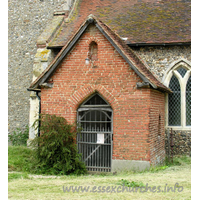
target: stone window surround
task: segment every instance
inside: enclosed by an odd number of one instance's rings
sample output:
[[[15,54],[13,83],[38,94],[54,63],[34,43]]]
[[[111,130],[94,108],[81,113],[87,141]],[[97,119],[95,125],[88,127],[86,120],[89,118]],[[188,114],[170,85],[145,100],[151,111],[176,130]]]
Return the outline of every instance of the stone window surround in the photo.
[[[186,88],[187,82],[189,78],[191,75],[191,63],[188,61],[184,59],[180,59],[180,60],[173,62],[166,71],[163,77],[162,81],[164,85],[168,87],[171,79],[174,74],[179,81],[181,90],[181,126],[169,126],[168,123],[168,94],[166,94],[166,99],[165,114],[166,112],[165,127],[167,128],[171,128],[174,130],[191,130],[191,126],[186,126],[186,100],[185,102],[186,96]],[[182,77],[177,70],[178,69],[182,67],[185,68],[187,71],[184,77],[183,79]]]

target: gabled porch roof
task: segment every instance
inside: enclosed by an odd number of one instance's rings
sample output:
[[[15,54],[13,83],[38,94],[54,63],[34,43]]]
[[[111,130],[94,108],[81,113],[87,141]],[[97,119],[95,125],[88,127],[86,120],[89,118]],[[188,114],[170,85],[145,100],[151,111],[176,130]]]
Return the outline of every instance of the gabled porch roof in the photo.
[[[127,45],[121,38],[104,23],[96,18],[95,16],[91,15],[90,14],[83,24],[79,27],[78,31],[77,31],[63,48],[52,62],[42,73],[30,86],[27,90],[36,90],[40,89],[41,85],[48,81],[48,79],[52,76],[56,69],[57,69],[64,58],[70,51],[79,39],[90,24],[94,24],[99,30],[108,40],[130,66],[142,80],[144,84],[140,84],[139,87],[146,86],[148,85],[153,88],[165,92],[171,92],[171,90],[162,84],[151,72],[145,64],[133,50],[129,47]]]

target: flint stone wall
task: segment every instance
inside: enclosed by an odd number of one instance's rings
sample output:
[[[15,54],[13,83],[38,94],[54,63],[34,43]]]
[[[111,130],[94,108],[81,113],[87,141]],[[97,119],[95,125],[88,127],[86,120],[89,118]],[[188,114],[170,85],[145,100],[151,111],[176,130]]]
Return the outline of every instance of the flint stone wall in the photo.
[[[139,47],[135,47],[131,48],[134,49],[142,60],[148,65],[150,70],[162,81],[162,79],[166,71],[171,65],[172,63],[177,61],[181,59],[183,59],[191,62],[191,46],[189,45],[186,45],[182,46],[165,46]]]
[[[173,145],[174,143],[173,150],[173,155],[186,155],[191,156],[191,131],[187,131],[173,130]],[[171,146],[169,150],[170,141],[168,139],[168,130],[166,130],[165,135],[165,143],[166,155],[167,155],[172,151]],[[169,134],[171,131],[172,130],[169,130]]]
[[[8,131],[11,133],[18,128],[24,129],[29,122],[29,111],[30,107],[29,102],[30,94],[27,90],[32,81],[33,73],[33,64],[35,55],[37,50],[36,43],[38,37],[43,31],[47,24],[53,17],[53,12],[61,10],[68,10],[73,2],[73,0],[9,0],[8,3]]]

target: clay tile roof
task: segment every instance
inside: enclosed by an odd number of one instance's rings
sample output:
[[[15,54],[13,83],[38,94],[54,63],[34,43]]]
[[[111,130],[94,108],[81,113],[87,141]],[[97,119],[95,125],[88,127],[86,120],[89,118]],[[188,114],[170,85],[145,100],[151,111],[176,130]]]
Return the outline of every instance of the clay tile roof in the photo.
[[[88,15],[92,14],[105,23],[121,37],[128,38],[125,43],[130,44],[143,43],[147,44],[174,43],[191,43],[191,0],[78,0],[74,7],[73,11],[69,14],[69,18],[66,17],[60,28],[50,42],[48,46],[51,47],[63,47],[67,42],[78,29]]]
[[[94,23],[96,26],[106,38],[107,38],[120,54],[128,63],[133,70],[139,75],[142,80],[153,88],[156,89],[166,92],[171,92],[171,90],[165,86],[155,77],[131,48],[121,39],[119,35],[112,31],[109,26],[104,23],[96,18],[95,16],[91,15],[89,15],[87,20],[80,26],[78,30],[72,37],[68,42],[62,49],[53,61],[31,85],[28,90],[37,90],[44,83],[50,78],[57,68],[62,60],[68,53],[71,49],[77,40],[78,40],[89,25],[90,23]]]

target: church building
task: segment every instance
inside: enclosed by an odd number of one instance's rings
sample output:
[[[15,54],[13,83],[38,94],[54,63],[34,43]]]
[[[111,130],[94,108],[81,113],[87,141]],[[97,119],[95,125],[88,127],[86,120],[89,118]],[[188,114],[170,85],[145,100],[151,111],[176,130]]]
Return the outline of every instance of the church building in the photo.
[[[190,50],[191,46],[190,31],[190,1],[129,0],[75,0],[70,12],[59,11],[54,13],[54,17],[37,40],[37,51],[33,68],[33,81],[28,89],[31,93],[30,110],[30,127],[38,117],[38,113],[56,114],[65,118],[70,123],[77,122],[77,126],[81,126],[81,131],[77,135],[76,141],[79,152],[89,171],[100,171],[105,172],[121,170],[142,170],[163,162],[166,156],[165,142],[166,138],[166,131],[171,128],[178,133],[179,137],[176,144],[184,146],[185,137],[190,141],[191,129],[191,57]],[[29,140],[33,139],[38,132],[31,127],[29,134]]]

